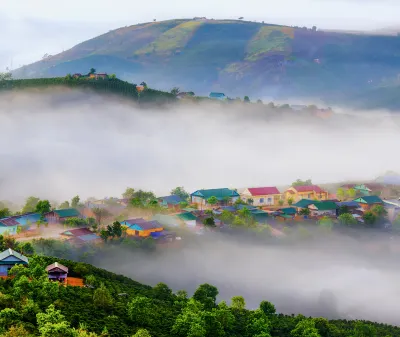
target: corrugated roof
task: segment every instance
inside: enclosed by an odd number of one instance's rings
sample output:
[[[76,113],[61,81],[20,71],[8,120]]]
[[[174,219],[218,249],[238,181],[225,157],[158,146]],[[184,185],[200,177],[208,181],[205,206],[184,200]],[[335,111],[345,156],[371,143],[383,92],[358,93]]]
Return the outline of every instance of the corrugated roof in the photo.
[[[309,205],[314,203],[315,201],[316,200],[306,199],[302,199],[297,202],[298,203],[293,204],[294,207],[303,208],[305,208],[309,206]]]
[[[178,204],[183,201],[182,200],[179,196],[175,195],[169,195],[171,196],[166,196],[158,198],[158,200],[162,200],[164,202],[168,204],[172,204],[174,205]]]
[[[220,188],[218,189],[206,189],[195,191],[195,192],[191,194],[193,195],[197,194],[202,196],[203,198],[207,199],[213,196],[214,196],[219,200],[223,200],[224,198],[233,197],[239,197],[239,195],[236,191],[226,188]]]
[[[123,223],[126,223],[127,225],[131,225],[144,223],[148,221],[142,218],[135,218],[133,219],[124,220]]]
[[[175,215],[177,216],[177,217],[184,221],[190,221],[195,220],[198,218],[191,213],[187,212],[188,213],[183,213]]]
[[[329,201],[321,201],[319,202],[315,202],[311,205],[314,205],[317,209],[317,210],[321,211],[330,210],[334,210],[338,208],[337,204],[335,202]]]
[[[16,221],[16,219],[9,217],[10,218],[6,218],[0,219],[0,225],[3,225],[7,227],[17,226],[20,225],[18,221]]]
[[[383,203],[383,201],[380,197],[376,196],[364,196],[353,200],[359,203],[369,204],[382,203]]]
[[[211,98],[216,98],[225,97],[225,94],[224,93],[212,92],[209,94],[210,99]]]
[[[275,187],[259,187],[257,188],[248,188],[249,191],[252,196],[270,195],[273,194],[280,194],[279,190]]]
[[[68,267],[64,266],[65,265],[60,264],[57,262],[54,263],[46,267],[46,270],[47,272],[52,270],[53,269],[58,268],[62,270],[67,273],[68,273]]]
[[[87,234],[78,236],[78,240],[79,239],[86,242],[89,241],[100,239],[101,238],[97,235],[93,233],[91,234]]]
[[[340,207],[344,206],[351,207],[359,207],[359,204],[357,202],[353,201],[348,201],[344,202],[336,202],[336,204]]]
[[[10,248],[0,253],[0,261],[1,261],[10,256],[13,256],[17,258],[26,263],[28,263],[28,258],[21,254],[15,251]]]
[[[288,215],[292,215],[296,214],[296,209],[293,207],[290,207],[286,208],[282,208],[277,211],[283,212],[283,213]]]
[[[318,186],[316,185],[308,185],[306,186],[293,186],[294,189],[298,192],[308,192],[315,191],[317,193],[321,193],[326,192]]]
[[[74,208],[70,208],[68,209],[54,210],[54,211],[60,218],[71,217],[76,217],[80,216],[80,212],[76,209]]]
[[[79,236],[92,234],[94,233],[87,228],[75,228],[77,229],[73,229],[63,232],[62,235],[77,236],[75,237]]]
[[[148,221],[141,223],[136,223],[130,226],[130,229],[133,225],[134,226],[140,227],[143,230],[147,230],[154,229],[163,228],[163,227],[158,221],[154,220],[152,221]]]

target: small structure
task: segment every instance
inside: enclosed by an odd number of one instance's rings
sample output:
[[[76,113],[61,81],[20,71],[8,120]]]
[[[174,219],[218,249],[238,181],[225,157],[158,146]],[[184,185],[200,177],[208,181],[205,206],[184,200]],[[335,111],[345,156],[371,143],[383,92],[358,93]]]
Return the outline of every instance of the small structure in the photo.
[[[293,186],[286,190],[284,194],[285,194],[285,199],[287,200],[292,197],[295,202],[296,202],[302,199],[314,199],[319,201],[326,200],[329,198],[329,192],[325,191],[318,186],[314,185],[309,185],[307,186]]]
[[[4,234],[13,235],[17,234],[17,229],[20,224],[19,223],[14,217],[8,217],[6,218],[0,219],[0,234],[2,235]]]
[[[78,78],[81,78],[82,76],[82,74],[78,73],[76,73],[71,76],[76,79]]]
[[[302,199],[300,200],[294,204],[292,206],[296,208],[298,212],[302,210],[303,209],[308,208],[308,206],[316,202],[314,201],[316,200],[306,199]]]
[[[212,197],[216,197],[219,205],[226,205],[231,202],[234,203],[240,197],[237,191],[226,188],[221,188],[217,189],[197,190],[191,194],[191,202],[203,206],[208,206],[207,200]]]
[[[227,96],[224,93],[212,92],[209,95],[209,97],[210,99],[223,101],[227,100]]]
[[[89,74],[89,78],[92,79],[108,79],[108,77],[107,73],[91,73],[93,74]]]
[[[380,193],[384,187],[383,185],[376,183],[367,183],[363,184],[356,185],[355,184],[354,189],[361,194],[358,195],[369,196],[372,194],[380,194]]]
[[[183,213],[177,214],[176,217],[182,221],[185,225],[192,228],[196,227],[196,223],[197,217],[191,213],[189,212],[185,212]]]
[[[380,197],[376,196],[364,196],[353,200],[358,203],[364,211],[371,209],[373,206],[378,205],[382,205],[383,207],[383,201]]]
[[[279,200],[281,200],[281,194],[276,187],[259,187],[255,188],[247,188],[240,194],[243,201],[248,201],[246,200],[252,199],[253,201],[252,205],[259,206],[273,206],[278,204]]]
[[[310,215],[313,216],[319,217],[320,216],[326,216],[335,217],[337,212],[338,207],[336,203],[331,201],[323,201],[319,202],[313,202],[315,203],[309,205],[307,209],[310,209]]]
[[[167,196],[158,198],[158,201],[160,205],[168,208],[177,208],[179,205],[183,200],[179,196],[175,195],[169,195],[171,196]]]
[[[152,233],[156,232],[160,232],[164,230],[163,226],[157,221],[155,220],[151,221],[147,221],[142,218],[137,218],[139,219],[131,219],[122,221],[120,224],[126,228],[126,233],[129,235],[143,237],[147,237],[151,236]]]
[[[54,210],[50,212],[45,214],[45,217],[48,223],[60,223],[64,220],[70,218],[82,217],[81,216],[80,212],[76,209],[74,208],[70,208],[68,209]]]
[[[8,249],[0,253],[0,276],[8,276],[8,273],[11,268],[17,264],[28,265],[28,258],[21,254],[11,249]]]
[[[65,283],[66,280],[68,275],[68,268],[62,265],[57,262],[54,263],[46,267],[46,272],[47,270],[49,280],[54,281]]]
[[[99,242],[102,240],[101,239],[97,234],[93,233],[90,229],[86,228],[78,228],[74,229],[68,230],[60,234],[69,237],[69,242],[76,245],[82,245],[88,243],[94,243]]]

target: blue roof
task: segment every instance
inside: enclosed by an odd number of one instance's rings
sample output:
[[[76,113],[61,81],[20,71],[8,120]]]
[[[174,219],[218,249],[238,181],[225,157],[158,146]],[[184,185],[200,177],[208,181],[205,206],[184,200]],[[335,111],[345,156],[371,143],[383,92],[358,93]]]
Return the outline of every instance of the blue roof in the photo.
[[[24,225],[22,226],[28,225],[28,221],[29,222],[33,224],[40,220],[41,215],[38,213],[31,213],[33,214],[28,214],[22,215],[19,217],[15,219],[19,224]]]
[[[349,201],[345,202],[337,202],[336,204],[340,207],[344,206],[351,207],[359,207],[359,204],[357,202],[353,201]]]
[[[183,201],[182,200],[179,196],[175,195],[169,195],[171,196],[167,196],[158,198],[158,199],[163,201],[164,203],[171,204],[178,204]]]
[[[258,208],[250,205],[246,205],[241,204],[237,205],[237,209],[241,210],[245,208],[246,208],[251,211],[254,210],[258,210]]]
[[[90,241],[94,240],[99,239],[99,236],[95,234],[87,234],[85,235],[79,236],[78,238],[84,241]]]
[[[224,93],[212,92],[209,94],[210,99],[211,98],[218,98],[225,97],[225,94]]]

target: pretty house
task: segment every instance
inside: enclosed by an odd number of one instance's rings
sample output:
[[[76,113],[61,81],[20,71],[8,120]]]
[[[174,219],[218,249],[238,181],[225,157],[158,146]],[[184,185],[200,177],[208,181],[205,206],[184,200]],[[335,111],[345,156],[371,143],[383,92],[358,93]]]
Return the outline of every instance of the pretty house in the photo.
[[[314,185],[310,185],[308,186],[293,186],[289,188],[289,189],[285,191],[285,198],[287,201],[290,197],[291,198],[296,202],[302,199],[311,199],[320,201],[325,200],[327,200],[329,196],[328,192],[325,191],[318,186]]]
[[[11,249],[8,249],[0,253],[0,276],[8,276],[8,273],[10,269],[14,266],[18,264],[27,265],[28,263],[28,258],[17,252]]]
[[[206,189],[194,191],[191,195],[191,201],[192,203],[205,206],[208,205],[207,200],[212,197],[217,198],[219,205],[226,205],[231,202],[234,203],[240,197],[238,193],[234,190],[226,188],[221,188],[219,189],[210,189],[204,190]]]
[[[257,206],[273,206],[278,204],[281,199],[281,194],[276,187],[259,187],[257,188],[248,188],[244,190],[241,194],[242,200],[246,201],[250,199],[253,200],[252,205]]]

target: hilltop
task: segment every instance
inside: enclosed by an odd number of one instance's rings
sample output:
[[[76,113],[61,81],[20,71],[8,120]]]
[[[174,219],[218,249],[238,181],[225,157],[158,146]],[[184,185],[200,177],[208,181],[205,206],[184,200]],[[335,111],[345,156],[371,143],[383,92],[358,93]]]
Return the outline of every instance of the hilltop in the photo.
[[[121,78],[132,82],[145,81],[160,88],[169,90],[174,86],[190,88],[200,94],[207,94],[213,90],[225,91],[229,96],[256,96],[266,99],[278,99],[306,97],[312,98],[319,97],[333,104],[344,101],[351,103],[350,97],[354,94],[360,95],[380,85],[397,81],[397,75],[400,71],[400,38],[396,36],[387,36],[320,31],[315,27],[309,29],[235,20],[184,19],[145,23],[119,28],[79,44],[69,50],[16,70],[13,76],[24,78],[64,76],[68,73],[82,72],[92,67],[104,72],[120,74]]]

